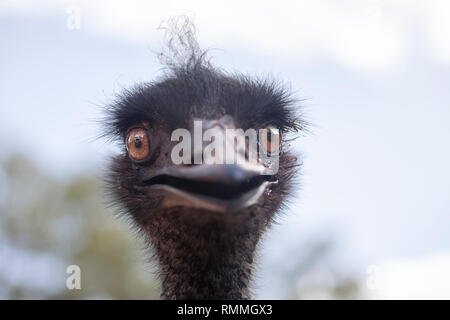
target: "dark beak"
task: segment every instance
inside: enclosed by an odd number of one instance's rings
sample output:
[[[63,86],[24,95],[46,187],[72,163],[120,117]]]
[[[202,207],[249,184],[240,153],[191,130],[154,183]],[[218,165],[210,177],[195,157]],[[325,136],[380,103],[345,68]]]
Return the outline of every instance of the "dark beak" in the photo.
[[[275,176],[261,174],[262,170],[259,166],[247,164],[241,165],[230,165],[226,164],[220,165],[204,165],[171,167],[156,171],[148,171],[145,175],[143,182],[153,194],[161,195],[163,199],[162,207],[185,206],[204,209],[212,211],[227,212],[236,211],[255,204],[263,194],[269,185],[276,182]]]

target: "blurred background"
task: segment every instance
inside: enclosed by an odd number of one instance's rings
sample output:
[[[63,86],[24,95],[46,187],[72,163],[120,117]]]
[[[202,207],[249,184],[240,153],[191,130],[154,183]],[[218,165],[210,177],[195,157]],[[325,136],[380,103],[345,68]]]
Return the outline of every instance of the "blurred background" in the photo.
[[[238,1],[44,1],[0,0],[0,299],[55,298],[136,298],[155,299],[160,296],[154,270],[146,257],[141,239],[105,204],[102,187],[102,176],[109,156],[118,152],[117,147],[96,138],[100,132],[101,107],[112,100],[115,94],[137,82],[153,80],[162,71],[155,54],[164,46],[164,33],[159,27],[164,20],[182,14],[190,16],[198,27],[200,45],[210,49],[211,61],[227,70],[259,75],[268,75],[290,82],[296,97],[301,98],[309,120],[313,123],[312,134],[304,135],[293,144],[303,162],[302,187],[295,191],[288,211],[264,238],[254,285],[255,298],[268,299],[297,299],[450,298],[450,40],[450,4],[446,1],[263,1],[249,3]],[[66,267],[76,264],[82,268],[81,290],[67,290],[66,285]]]

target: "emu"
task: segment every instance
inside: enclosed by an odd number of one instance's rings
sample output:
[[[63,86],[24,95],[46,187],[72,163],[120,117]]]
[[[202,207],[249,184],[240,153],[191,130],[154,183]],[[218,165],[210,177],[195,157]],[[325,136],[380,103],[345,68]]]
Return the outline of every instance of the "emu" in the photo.
[[[250,287],[255,261],[255,253],[262,235],[274,221],[277,213],[282,210],[296,180],[299,165],[286,140],[288,135],[295,136],[305,128],[305,122],[298,111],[299,106],[286,87],[278,82],[224,71],[214,66],[197,44],[195,28],[189,21],[176,21],[172,23],[168,49],[160,57],[165,66],[165,73],[153,82],[140,84],[123,92],[106,109],[106,134],[118,140],[123,152],[112,159],[107,182],[114,202],[146,239],[153,250],[158,267],[162,290],[161,297],[166,299],[251,299]],[[182,127],[192,133],[194,120],[201,120],[205,130],[211,128],[220,133],[230,128],[266,130],[268,137],[257,146],[269,154],[275,152],[279,161],[279,169],[271,174],[261,173],[272,164],[250,159],[247,152],[236,147],[233,152],[245,162],[233,164],[195,164],[174,164],[171,159],[172,149],[177,142],[171,140],[171,132]],[[205,159],[204,149],[193,148],[189,157]],[[208,156],[213,157],[221,151],[220,147]]]

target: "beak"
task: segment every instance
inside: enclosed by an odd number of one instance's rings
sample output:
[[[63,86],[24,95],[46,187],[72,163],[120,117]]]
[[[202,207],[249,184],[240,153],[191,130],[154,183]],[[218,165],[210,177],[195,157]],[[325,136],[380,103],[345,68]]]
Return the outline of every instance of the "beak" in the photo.
[[[261,163],[245,161],[245,152],[236,148],[234,154],[236,161],[232,164],[219,164],[213,161],[208,161],[209,164],[187,165],[174,165],[158,169],[146,169],[142,174],[142,185],[154,196],[161,196],[162,202],[161,206],[166,208],[180,206],[202,209],[220,212],[230,212],[237,211],[256,204],[270,185],[276,183],[276,176],[264,174],[266,169]],[[233,121],[228,117],[206,122],[207,127],[225,131]],[[214,154],[223,154],[223,152],[217,152]],[[205,154],[201,155],[205,160]]]
[[[276,183],[272,176],[260,175],[260,168],[248,165],[199,165],[190,167],[175,167],[167,168],[154,172],[149,171],[144,179],[144,184],[153,195],[162,195],[162,207],[168,207],[183,206],[222,212],[230,212],[239,210],[250,206],[256,203],[270,184]]]

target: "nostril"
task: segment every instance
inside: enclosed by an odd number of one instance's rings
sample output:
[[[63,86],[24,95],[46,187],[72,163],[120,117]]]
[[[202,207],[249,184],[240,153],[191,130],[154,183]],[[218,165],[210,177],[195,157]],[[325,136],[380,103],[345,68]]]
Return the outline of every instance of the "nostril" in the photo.
[[[191,155],[191,159],[190,164],[186,164],[189,165],[198,165],[203,164],[204,159],[203,158],[203,153],[200,153],[196,156],[195,153],[192,153]],[[199,160],[195,161],[196,157],[197,159]],[[199,162],[201,163],[198,163]]]

